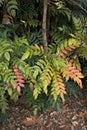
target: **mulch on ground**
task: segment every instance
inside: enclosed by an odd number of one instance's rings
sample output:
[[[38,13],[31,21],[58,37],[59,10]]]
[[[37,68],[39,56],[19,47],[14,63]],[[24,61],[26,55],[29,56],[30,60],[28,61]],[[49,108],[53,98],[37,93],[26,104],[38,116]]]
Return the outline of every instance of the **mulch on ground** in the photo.
[[[69,99],[69,101],[65,103],[62,107],[61,111],[58,111],[60,112],[54,110],[54,111],[47,110],[46,112],[41,113],[37,116],[35,117],[31,108],[26,108],[24,104],[18,102],[14,104],[13,103],[10,105],[9,112],[9,116],[10,116],[9,120],[7,124],[4,123],[0,124],[0,130],[87,130],[87,96],[84,96],[84,97],[77,99],[73,98]]]

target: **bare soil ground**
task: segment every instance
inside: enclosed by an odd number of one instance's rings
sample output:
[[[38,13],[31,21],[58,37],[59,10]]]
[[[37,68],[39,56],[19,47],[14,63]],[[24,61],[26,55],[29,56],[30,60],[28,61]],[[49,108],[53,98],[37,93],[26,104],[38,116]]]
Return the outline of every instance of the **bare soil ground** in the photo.
[[[41,113],[40,112],[38,116],[33,116],[33,113],[32,108],[26,108],[22,101],[19,102],[15,104],[11,104],[11,105],[9,109],[9,114],[10,118],[8,123],[6,124],[4,123],[0,124],[0,130],[87,130],[87,91],[84,96],[84,97],[77,99],[73,98],[71,99],[62,106],[62,110],[58,112],[59,111],[52,111],[48,110],[45,112]]]

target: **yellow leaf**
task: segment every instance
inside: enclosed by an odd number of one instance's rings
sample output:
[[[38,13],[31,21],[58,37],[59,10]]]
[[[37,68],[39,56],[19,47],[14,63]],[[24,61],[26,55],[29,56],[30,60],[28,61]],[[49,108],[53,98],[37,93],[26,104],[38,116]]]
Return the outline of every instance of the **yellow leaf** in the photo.
[[[12,96],[12,92],[13,94],[12,89],[13,88],[9,88],[7,89],[9,96]]]
[[[47,95],[47,88],[48,84],[47,80],[45,80],[43,88],[44,91]]]
[[[40,48],[36,43],[35,46],[39,51],[40,49]]]
[[[66,81],[70,80],[69,79],[69,76],[66,76]]]

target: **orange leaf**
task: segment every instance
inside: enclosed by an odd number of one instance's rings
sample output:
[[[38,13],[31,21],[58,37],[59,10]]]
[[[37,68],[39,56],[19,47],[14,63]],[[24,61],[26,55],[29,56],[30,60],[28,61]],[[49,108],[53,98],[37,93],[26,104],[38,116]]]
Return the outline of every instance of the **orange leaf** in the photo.
[[[35,46],[39,51],[40,49],[40,48],[36,43]]]
[[[83,87],[82,82],[81,81],[79,85],[82,90]]]
[[[31,91],[33,91],[34,87],[32,82],[31,81],[29,86]]]
[[[64,94],[62,93],[60,93],[60,96],[63,102],[65,102]]]
[[[68,52],[68,51],[64,49],[64,50],[61,51],[65,54],[69,53]]]

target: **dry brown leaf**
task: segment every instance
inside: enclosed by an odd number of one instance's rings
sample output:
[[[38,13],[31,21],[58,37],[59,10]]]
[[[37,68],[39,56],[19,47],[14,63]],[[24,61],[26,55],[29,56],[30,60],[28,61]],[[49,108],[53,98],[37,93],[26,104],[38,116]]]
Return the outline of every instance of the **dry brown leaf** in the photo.
[[[38,122],[36,118],[34,117],[28,118],[30,117],[26,117],[26,119],[24,119],[22,123],[26,126],[34,125]]]
[[[42,118],[30,117],[25,117],[27,118],[23,120],[22,124],[26,126],[29,126],[37,124],[41,124],[43,121],[43,119]]]
[[[83,118],[87,119],[87,111],[81,112],[83,111],[79,112],[79,115],[77,115],[81,118]]]

